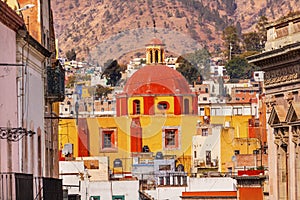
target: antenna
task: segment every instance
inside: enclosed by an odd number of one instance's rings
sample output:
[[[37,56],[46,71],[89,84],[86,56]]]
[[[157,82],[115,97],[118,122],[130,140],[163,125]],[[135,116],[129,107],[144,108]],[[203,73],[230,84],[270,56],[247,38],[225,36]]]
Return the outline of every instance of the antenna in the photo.
[[[153,20],[153,25],[154,37],[156,37],[156,24],[154,18]]]

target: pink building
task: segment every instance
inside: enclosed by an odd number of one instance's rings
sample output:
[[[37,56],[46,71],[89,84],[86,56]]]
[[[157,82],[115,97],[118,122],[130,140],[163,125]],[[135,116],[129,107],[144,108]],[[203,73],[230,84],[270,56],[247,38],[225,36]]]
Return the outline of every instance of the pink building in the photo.
[[[57,188],[61,187],[61,182],[58,178],[58,163],[57,143],[55,140],[55,124],[49,124],[45,107],[52,106],[49,102],[47,94],[50,92],[45,87],[45,71],[47,68],[47,75],[51,74],[46,66],[51,65],[51,48],[32,36],[27,30],[27,25],[22,18],[21,11],[10,8],[20,4],[16,1],[0,1],[0,110],[0,147],[1,151],[0,160],[0,197],[4,199],[40,199],[41,196],[56,199],[62,199],[62,190]],[[51,195],[48,188],[56,188]],[[41,4],[36,4],[37,8]]]

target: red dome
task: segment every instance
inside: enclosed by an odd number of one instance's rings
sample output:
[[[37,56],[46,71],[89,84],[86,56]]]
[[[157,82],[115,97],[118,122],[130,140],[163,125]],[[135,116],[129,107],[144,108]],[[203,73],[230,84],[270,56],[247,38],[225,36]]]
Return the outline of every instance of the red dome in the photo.
[[[191,91],[187,82],[185,78],[179,72],[164,65],[147,65],[136,72],[130,77],[126,84],[124,88],[124,92],[130,96],[134,95],[147,94],[147,95],[154,94],[191,94]]]
[[[158,38],[154,38],[145,46],[152,45],[157,45],[164,46],[164,45],[161,40],[158,39]]]

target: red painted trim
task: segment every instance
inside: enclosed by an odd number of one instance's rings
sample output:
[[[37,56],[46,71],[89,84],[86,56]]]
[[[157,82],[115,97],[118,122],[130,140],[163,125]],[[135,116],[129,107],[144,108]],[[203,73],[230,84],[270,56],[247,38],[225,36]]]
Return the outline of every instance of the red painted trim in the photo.
[[[86,118],[81,118],[83,119],[78,119],[78,127],[77,125],[78,133],[78,156],[81,157],[89,156],[89,138],[88,140],[89,134],[89,130],[87,124]]]
[[[182,192],[182,196],[185,197],[237,197],[237,191],[208,191],[210,192],[206,191],[202,191],[204,192]]]

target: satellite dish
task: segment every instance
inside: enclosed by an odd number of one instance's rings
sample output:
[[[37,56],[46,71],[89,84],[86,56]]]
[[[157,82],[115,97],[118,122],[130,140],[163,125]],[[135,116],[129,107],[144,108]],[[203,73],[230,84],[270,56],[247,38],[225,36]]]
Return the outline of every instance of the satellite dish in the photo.
[[[179,164],[176,169],[176,171],[183,172],[184,171],[184,167],[183,164]]]
[[[67,144],[64,144],[64,148],[62,150],[62,154],[66,156],[71,155],[69,154],[73,154],[73,144],[69,143],[65,143]]]
[[[114,167],[117,168],[118,167],[122,167],[122,163],[121,159],[118,159],[118,158],[114,160]]]
[[[155,158],[156,159],[163,159],[163,153],[161,152],[157,152]]]

